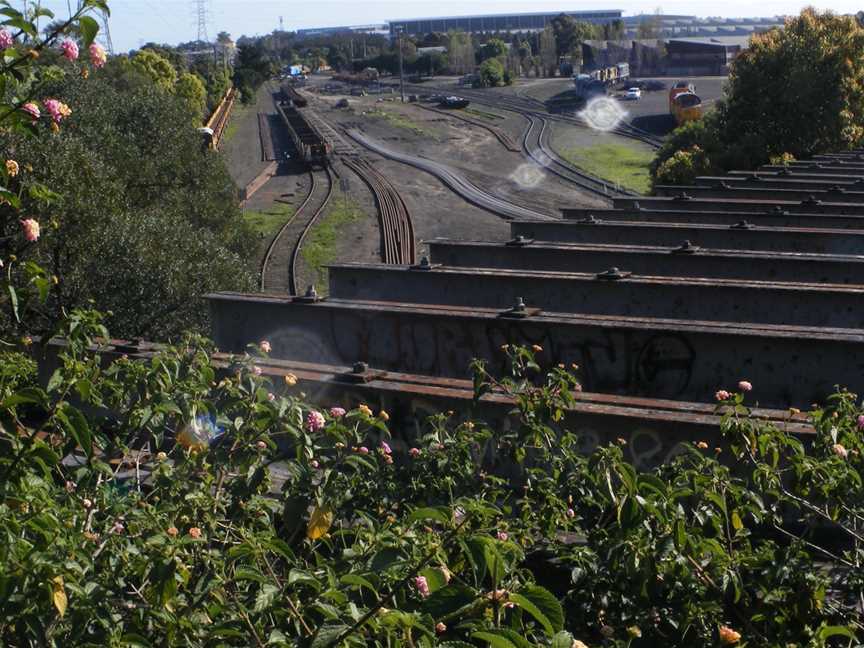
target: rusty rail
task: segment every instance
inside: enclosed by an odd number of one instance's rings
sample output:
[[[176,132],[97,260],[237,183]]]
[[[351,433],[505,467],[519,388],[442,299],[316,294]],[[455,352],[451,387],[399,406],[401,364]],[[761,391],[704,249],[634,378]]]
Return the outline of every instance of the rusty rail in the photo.
[[[218,150],[225,129],[229,123],[236,97],[236,89],[232,86],[226,93],[204,126],[210,128],[213,132],[212,147]]]

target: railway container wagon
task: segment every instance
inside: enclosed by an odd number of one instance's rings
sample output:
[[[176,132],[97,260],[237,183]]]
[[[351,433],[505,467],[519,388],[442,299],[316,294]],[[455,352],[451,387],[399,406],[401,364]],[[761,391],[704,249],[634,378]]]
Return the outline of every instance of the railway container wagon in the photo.
[[[307,99],[300,94],[294,87],[292,83],[284,82],[281,87],[281,98],[282,102],[302,109],[308,105]]]
[[[573,76],[573,79],[577,94],[581,98],[587,100],[597,96],[602,96],[606,94],[609,87],[617,83],[629,79],[630,73],[628,63],[619,63],[619,64],[595,70],[588,74],[578,74]]]
[[[315,127],[309,122],[304,114],[293,106],[280,106],[278,108],[288,127],[289,133],[296,150],[303,161],[310,165],[318,165],[325,166],[328,162],[332,151],[332,147]]]

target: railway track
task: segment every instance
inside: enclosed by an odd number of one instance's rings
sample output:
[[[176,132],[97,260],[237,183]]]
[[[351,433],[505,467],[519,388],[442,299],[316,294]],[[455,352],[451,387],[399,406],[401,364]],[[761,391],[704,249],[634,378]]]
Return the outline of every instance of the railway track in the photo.
[[[413,156],[387,148],[379,143],[369,139],[357,130],[347,130],[346,134],[360,145],[387,158],[427,172],[436,177],[453,191],[472,204],[508,220],[550,220],[550,216],[513,203],[486,192],[478,187],[446,165],[426,158]]]
[[[637,195],[632,192],[623,189],[594,176],[583,172],[561,158],[544,139],[549,123],[546,118],[534,115],[524,114],[529,123],[528,129],[525,131],[522,143],[524,153],[550,173],[589,192],[604,198],[610,199],[618,195]]]
[[[309,170],[311,182],[309,193],[290,219],[283,225],[269,245],[262,264],[260,283],[261,292],[287,292],[292,295],[298,295],[298,261],[302,245],[308,233],[328,205],[333,193],[334,185],[331,171],[326,167],[321,170]]]
[[[381,237],[381,256],[384,263],[389,264],[412,265],[415,261],[416,253],[414,232],[411,217],[405,202],[393,185],[366,160],[345,158],[343,162],[367,185],[374,195],[379,214]]]
[[[213,130],[213,147],[217,149],[220,145],[223,133],[229,122],[236,96],[236,90],[231,88],[217,107],[205,126]]]
[[[509,134],[499,127],[485,123],[478,119],[474,119],[454,110],[446,111],[429,106],[420,105],[421,108],[474,125],[487,131],[493,135],[505,148],[513,152],[521,152],[522,150]]]

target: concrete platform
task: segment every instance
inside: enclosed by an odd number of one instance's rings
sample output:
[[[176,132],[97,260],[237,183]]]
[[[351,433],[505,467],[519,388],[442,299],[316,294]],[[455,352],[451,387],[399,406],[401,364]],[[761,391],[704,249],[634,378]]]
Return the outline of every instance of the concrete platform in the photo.
[[[505,372],[507,363],[499,346],[508,343],[541,345],[540,359],[545,366],[578,364],[585,390],[613,394],[710,402],[717,388],[732,387],[743,377],[757,385],[754,397],[764,407],[781,408],[792,406],[804,409],[832,394],[839,383],[859,393],[864,389],[864,334],[857,330],[750,324],[724,324],[667,319],[547,313],[536,313],[524,318],[509,317],[494,309],[342,300],[333,299],[311,304],[284,298],[234,293],[210,294],[215,340],[221,350],[242,352],[248,343],[267,338],[272,344],[274,357],[297,361],[350,365],[361,360],[383,370],[467,379],[472,358],[486,359],[492,371]]]
[[[594,272],[597,268],[620,267],[636,274],[670,277],[694,277],[764,281],[846,284],[857,284],[864,281],[864,256],[850,256],[707,249],[692,248],[692,253],[682,253],[679,247],[560,244],[538,241],[525,245],[509,245],[504,243],[434,239],[427,242],[432,262],[455,267],[472,267],[567,272]]]
[[[753,226],[742,228],[713,225],[635,222],[622,223],[602,221],[596,224],[587,224],[562,220],[545,222],[529,221],[511,221],[511,235],[547,241],[589,244],[611,244],[625,242],[629,244],[675,247],[688,240],[694,245],[705,248],[854,255],[864,255],[864,230],[833,230],[825,228],[772,228]]]

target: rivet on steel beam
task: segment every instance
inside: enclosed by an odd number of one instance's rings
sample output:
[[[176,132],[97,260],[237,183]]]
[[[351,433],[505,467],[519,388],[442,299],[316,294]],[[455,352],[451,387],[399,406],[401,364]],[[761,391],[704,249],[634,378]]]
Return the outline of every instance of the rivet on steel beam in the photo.
[[[356,374],[360,374],[364,373],[368,371],[368,367],[367,362],[359,361],[353,364],[352,373]]]
[[[697,252],[701,249],[699,246],[693,246],[689,240],[685,240],[683,244],[671,250],[672,253],[681,254],[693,254]]]
[[[675,200],[679,200],[686,201],[693,200],[692,196],[688,195],[686,192],[682,191],[675,198]]]
[[[316,289],[314,285],[310,285],[307,289],[304,295],[300,296],[294,297],[294,301],[305,303],[315,303],[321,301],[322,299],[318,294]]]
[[[589,214],[586,218],[576,221],[577,223],[589,225],[596,225],[601,223],[601,220],[597,218],[592,214]]]
[[[806,199],[801,201],[801,204],[806,205],[821,205],[822,203],[819,199],[818,201],[812,193]]]
[[[539,314],[541,311],[537,308],[530,308],[524,303],[524,299],[521,297],[517,297],[513,306],[510,308],[500,312],[498,316],[506,318],[514,318],[518,319],[530,317],[530,316]]]
[[[737,223],[730,226],[730,229],[744,230],[753,229],[754,225],[745,220],[742,220]]]
[[[435,267],[439,267],[441,264],[432,264],[427,256],[423,256],[418,264],[411,265],[410,268],[411,270],[426,271],[431,271]]]
[[[846,189],[839,185],[834,185],[829,188],[829,192],[842,193],[840,194],[846,193]]]
[[[597,279],[610,281],[616,281],[624,279],[630,276],[632,273],[628,272],[624,272],[620,271],[617,267],[612,267],[607,270],[603,272],[596,274],[595,276]]]
[[[510,240],[505,244],[508,246],[512,246],[519,247],[529,245],[535,241],[520,234]]]
[[[727,190],[732,189],[732,188],[727,182],[723,181],[720,182],[714,186],[714,189],[718,189]]]

